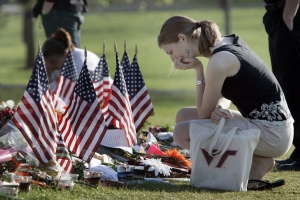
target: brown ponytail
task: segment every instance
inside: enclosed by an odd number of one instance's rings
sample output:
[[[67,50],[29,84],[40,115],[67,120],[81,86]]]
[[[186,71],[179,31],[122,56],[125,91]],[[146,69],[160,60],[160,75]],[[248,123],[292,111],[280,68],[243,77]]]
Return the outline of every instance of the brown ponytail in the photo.
[[[63,56],[68,49],[74,49],[74,45],[72,42],[70,34],[64,29],[63,28],[59,28],[56,32],[49,37],[44,43],[42,47],[42,50],[45,57],[52,56]]]
[[[220,39],[221,35],[219,31],[219,26],[218,28],[217,24],[212,21],[208,20],[204,20],[198,23],[201,29],[201,32],[198,45],[198,49],[201,55],[202,55],[205,57],[209,57],[211,56],[211,52],[209,48],[214,47],[216,41]]]

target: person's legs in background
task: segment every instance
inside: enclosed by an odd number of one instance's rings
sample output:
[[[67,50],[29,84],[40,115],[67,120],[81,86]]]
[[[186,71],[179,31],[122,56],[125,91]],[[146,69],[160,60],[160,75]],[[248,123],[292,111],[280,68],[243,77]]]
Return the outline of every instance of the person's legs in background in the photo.
[[[264,18],[264,22],[266,30],[269,35],[269,49],[271,58],[272,68],[274,74],[278,80],[282,88],[286,98],[288,106],[295,121],[294,124],[294,137],[293,144],[295,148],[293,152],[288,159],[284,160],[276,160],[276,163],[279,164],[278,169],[285,170],[300,170],[300,106],[299,102],[300,96],[300,88],[298,82],[300,74],[300,13],[298,12],[294,19],[294,28],[291,32],[285,24],[282,19],[282,12],[278,11],[278,14],[271,13],[267,13]]]
[[[59,10],[55,9],[48,14],[42,16],[42,21],[46,36],[49,37],[55,32],[56,32],[58,28],[63,28],[67,31],[68,31],[71,36],[73,44],[77,47],[79,48],[80,47],[81,37],[80,31],[81,25],[83,22],[84,18],[80,12],[71,12],[63,10]]]

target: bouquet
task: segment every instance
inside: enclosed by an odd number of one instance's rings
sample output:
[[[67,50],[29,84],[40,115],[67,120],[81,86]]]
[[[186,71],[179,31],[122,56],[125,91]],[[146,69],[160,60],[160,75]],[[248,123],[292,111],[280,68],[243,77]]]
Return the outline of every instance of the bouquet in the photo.
[[[14,101],[10,100],[6,101],[8,102],[2,102],[0,105],[0,131],[4,125],[11,119],[12,119],[13,116],[16,110],[16,107]]]

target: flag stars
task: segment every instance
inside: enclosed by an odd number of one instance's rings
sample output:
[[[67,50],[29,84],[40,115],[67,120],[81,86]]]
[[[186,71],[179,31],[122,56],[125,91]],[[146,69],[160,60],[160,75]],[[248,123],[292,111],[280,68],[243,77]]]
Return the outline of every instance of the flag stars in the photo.
[[[75,89],[75,93],[87,102],[91,102],[90,103],[94,102],[96,96],[95,93],[92,83],[91,78],[90,76],[86,65],[84,65],[79,78],[76,84]]]
[[[76,82],[78,78],[75,64],[72,53],[73,52],[69,51],[65,61],[63,67],[61,71],[61,75],[75,83]]]
[[[129,92],[129,95],[133,97],[134,96],[145,86],[145,84],[142,77],[140,70],[138,65],[136,56],[135,56],[132,63],[131,64],[131,68],[130,66],[128,73],[127,71],[127,75],[125,79],[127,84],[127,88]]]
[[[44,65],[44,63],[41,57],[42,55],[43,54],[39,54],[39,55],[37,58],[34,70],[27,87],[26,90],[31,96],[34,101],[36,101],[36,103],[39,103],[42,97],[49,87],[48,85],[48,81]]]

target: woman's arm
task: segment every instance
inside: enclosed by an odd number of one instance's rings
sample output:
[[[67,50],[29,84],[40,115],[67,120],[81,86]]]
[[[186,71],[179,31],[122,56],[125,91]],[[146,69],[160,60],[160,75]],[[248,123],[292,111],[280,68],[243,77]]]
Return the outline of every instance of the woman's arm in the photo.
[[[218,105],[225,109],[229,107],[230,101],[226,99],[221,96],[221,92],[225,79],[228,77],[234,76],[239,70],[240,66],[239,60],[231,55],[223,52],[218,53],[213,55],[208,64],[206,74],[206,78],[205,89],[201,96],[201,90],[197,90],[197,96],[199,96],[199,100],[202,96],[201,104],[197,105],[198,114],[200,119],[204,119],[211,118],[212,113]]]
[[[217,103],[217,104],[216,108],[220,108],[227,109],[230,107],[231,101],[225,98],[221,95]]]
[[[203,84],[196,84],[196,106],[197,108],[201,107],[203,94],[205,90],[205,87],[206,83],[201,83]],[[205,82],[203,66],[201,62],[200,63],[196,68],[195,66],[196,74],[196,80],[199,81],[203,81]]]
[[[209,62],[207,67],[206,74],[205,83],[203,84],[196,85],[196,103],[199,119],[206,119],[210,118],[212,113],[215,109],[218,104],[222,105],[225,109],[229,104],[228,100],[224,99],[220,99],[222,87],[224,82],[227,77],[234,76],[238,72],[240,67],[240,63],[238,59],[224,52],[220,52],[213,55]],[[185,70],[194,68],[196,72],[196,80],[204,81],[204,72],[202,63],[196,58],[186,58],[180,57],[176,58],[174,64],[177,69]]]

